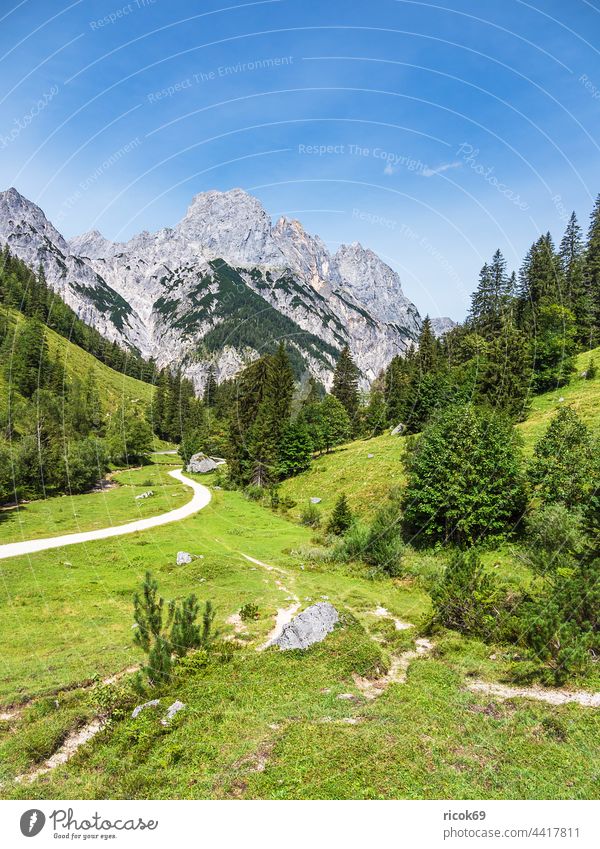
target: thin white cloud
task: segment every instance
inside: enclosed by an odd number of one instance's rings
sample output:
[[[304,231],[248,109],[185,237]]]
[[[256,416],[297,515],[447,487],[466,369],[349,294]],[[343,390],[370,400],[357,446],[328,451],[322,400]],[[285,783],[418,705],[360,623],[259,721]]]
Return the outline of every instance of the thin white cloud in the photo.
[[[425,167],[420,173],[425,177],[430,177],[448,170],[456,168],[461,166],[461,163],[457,161],[454,162],[446,163],[438,166],[434,168]]]

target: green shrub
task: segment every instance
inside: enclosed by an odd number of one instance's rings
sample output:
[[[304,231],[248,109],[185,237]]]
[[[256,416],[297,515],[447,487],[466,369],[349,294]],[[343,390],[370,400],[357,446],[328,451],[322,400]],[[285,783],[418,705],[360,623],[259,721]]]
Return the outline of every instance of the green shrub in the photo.
[[[343,540],[336,546],[335,551],[336,558],[343,561],[362,559],[369,537],[369,528],[366,524],[356,521],[344,536]]]
[[[465,547],[480,540],[505,534],[521,516],[526,502],[518,438],[509,419],[500,414],[467,406],[458,405],[446,409],[427,427],[406,460],[408,479],[403,499],[404,529],[410,538],[423,543],[448,541]]]
[[[301,514],[301,524],[314,528],[320,527],[321,521],[321,514],[316,505],[309,502]]]
[[[492,577],[486,573],[483,566],[476,553],[471,551],[457,551],[452,557],[442,576],[431,590],[431,595],[433,608],[432,625],[440,625],[464,634],[488,638],[493,634],[497,626],[498,608],[498,589]]]
[[[240,609],[239,613],[242,620],[243,621],[257,620],[259,617],[259,609],[257,605],[251,602],[246,602]]]
[[[259,486],[255,485],[249,485],[244,488],[244,493],[249,500],[254,501],[261,501],[265,495],[265,491],[264,487]]]
[[[170,681],[173,665],[173,653],[182,658],[189,650],[200,648],[209,649],[218,635],[213,629],[215,613],[211,601],[206,602],[203,610],[201,625],[196,624],[200,606],[194,594],[190,595],[178,604],[172,601],[166,606],[163,598],[158,595],[158,584],[148,571],[145,578],[141,595],[136,593],[134,597],[134,617],[136,629],[134,635],[134,642],[144,651],[148,659],[142,670],[151,685],[160,685]],[[138,692],[143,692],[142,676],[138,674],[135,680],[135,687]]]
[[[537,497],[545,504],[561,503],[572,508],[581,505],[587,505],[597,486],[597,467],[594,448],[589,430],[574,410],[569,407],[561,407],[551,421],[546,433],[537,443],[534,450],[534,457],[528,468],[528,477]]]

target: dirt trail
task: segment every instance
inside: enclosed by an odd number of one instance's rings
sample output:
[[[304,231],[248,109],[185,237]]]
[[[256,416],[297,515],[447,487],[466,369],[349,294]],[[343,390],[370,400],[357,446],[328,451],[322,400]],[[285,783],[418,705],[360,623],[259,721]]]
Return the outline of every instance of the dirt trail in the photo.
[[[570,703],[575,703],[587,707],[600,707],[600,693],[593,693],[582,691],[566,691],[554,689],[547,689],[540,687],[513,687],[501,684],[487,682],[479,680],[467,682],[466,687],[472,692],[488,694],[502,699],[521,698],[531,699],[545,702],[552,705],[560,705]]]
[[[278,577],[275,582],[278,589],[294,602],[290,607],[277,609],[275,624],[264,643],[257,647],[256,651],[263,651],[272,645],[273,641],[280,635],[283,629],[293,618],[300,607],[300,601],[297,595],[287,587],[283,583]],[[241,552],[241,556],[248,561],[265,569],[270,572],[275,572],[288,578],[290,577],[286,571],[278,567],[273,566]]]
[[[257,647],[257,651],[263,651],[273,644],[274,640],[280,635],[285,625],[287,625],[293,618],[300,607],[300,603],[298,602],[287,608],[279,608],[277,611],[275,625],[269,634],[267,640],[261,646]]]
[[[392,614],[383,606],[379,606],[373,611],[373,615],[382,618],[387,618],[391,619],[394,623],[396,630],[406,630],[414,627],[412,623],[405,622],[396,617]]]
[[[64,742],[58,750],[40,766],[35,769],[17,776],[12,780],[16,783],[32,782],[39,777],[49,772],[70,760],[79,748],[86,743],[100,731],[103,727],[103,723],[98,719],[94,719],[88,724],[70,733]]]
[[[369,679],[353,673],[353,679],[356,686],[367,699],[375,699],[385,691],[391,683],[405,683],[408,668],[412,660],[429,654],[433,648],[433,644],[425,638],[418,638],[415,643],[415,649],[403,653],[392,658],[390,668],[387,674],[378,679]]]

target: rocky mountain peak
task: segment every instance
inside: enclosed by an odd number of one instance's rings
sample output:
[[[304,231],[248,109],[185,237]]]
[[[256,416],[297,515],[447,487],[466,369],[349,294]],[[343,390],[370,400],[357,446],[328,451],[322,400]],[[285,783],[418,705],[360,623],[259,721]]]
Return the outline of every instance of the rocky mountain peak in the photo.
[[[271,219],[259,200],[241,189],[237,188],[225,192],[213,190],[196,195],[183,218],[176,228],[177,232],[189,241],[196,243],[201,253],[209,259],[224,258],[229,262],[241,265],[270,264],[282,265],[282,257],[272,238]]]
[[[418,313],[403,291],[399,275],[376,254],[372,250],[364,248],[358,241],[348,245],[342,244],[334,257],[344,282],[357,300],[365,306],[372,315],[384,322],[405,325],[407,313],[418,320]]]
[[[40,207],[20,194],[15,188],[12,187],[0,194],[0,236],[4,236],[10,242],[16,243],[28,239],[28,234],[36,233],[52,242],[62,253],[68,253],[68,247],[66,241],[48,220]]]

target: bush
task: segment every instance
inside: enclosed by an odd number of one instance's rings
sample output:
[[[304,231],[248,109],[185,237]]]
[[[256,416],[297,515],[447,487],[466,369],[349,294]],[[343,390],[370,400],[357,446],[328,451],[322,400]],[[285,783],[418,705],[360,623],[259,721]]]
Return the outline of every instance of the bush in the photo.
[[[301,524],[314,528],[320,527],[321,523],[321,514],[316,505],[309,502],[303,511],[301,517]]]
[[[257,620],[259,617],[259,609],[257,605],[250,602],[246,602],[240,609],[239,614],[242,621]]]
[[[249,485],[244,488],[244,493],[249,500],[254,501],[261,501],[265,494],[265,490],[263,487],[254,485]]]
[[[359,559],[392,576],[401,574],[401,560],[404,548],[400,534],[400,516],[398,503],[394,492],[389,503],[380,508],[370,525],[356,522],[349,529],[345,535],[343,541],[335,548],[335,554],[338,559],[347,560]]]
[[[595,462],[592,440],[588,429],[574,410],[569,407],[562,407],[553,418],[546,432],[536,445],[534,451],[534,457],[528,469],[528,476],[537,496],[544,504],[562,503],[568,507],[587,504],[597,485],[597,468]]]
[[[500,414],[467,406],[454,406],[444,410],[425,430],[406,460],[408,479],[403,501],[405,532],[419,542],[453,542],[463,547],[486,538],[504,535],[522,515],[526,501],[518,438],[509,419]]]
[[[431,594],[433,608],[432,625],[440,625],[467,635],[489,638],[496,628],[498,613],[498,590],[495,582],[491,576],[485,573],[484,568],[476,553],[472,550],[455,552],[440,580],[432,587]]]
[[[584,520],[581,512],[570,510],[562,504],[558,503],[542,507],[531,512],[525,522],[525,534],[526,540],[525,559],[528,565],[538,574],[545,575],[555,572],[559,565],[583,552],[587,541],[584,526]]]
[[[371,565],[375,566],[393,576],[401,575],[401,558],[404,548],[401,537],[400,514],[398,504],[392,499],[389,504],[384,505],[376,514],[369,528],[366,544],[363,554],[363,559]]]
[[[548,555],[548,565],[539,569],[546,577],[536,597],[523,604],[521,612],[521,642],[530,648],[533,654],[548,667],[556,683],[561,684],[571,675],[583,672],[589,663],[592,651],[596,654],[600,651],[600,555],[599,550],[588,545],[583,548],[578,538],[570,550],[555,551]],[[541,562],[543,552],[538,556]]]
[[[149,660],[142,670],[151,684],[156,685],[164,684],[170,680],[173,666],[173,653],[182,658],[189,650],[200,648],[209,650],[218,634],[212,632],[215,614],[211,601],[206,601],[202,615],[202,624],[196,624],[200,606],[194,594],[190,595],[179,604],[173,601],[166,605],[163,598],[158,595],[158,584],[148,571],[145,577],[141,596],[137,592],[134,597],[134,617],[136,629],[134,633],[134,641],[144,652]],[[135,685],[138,692],[143,691],[141,676],[138,674]]]
[[[369,537],[370,530],[368,525],[356,521],[344,536],[343,540],[336,546],[335,552],[336,558],[344,561],[362,559]]]

